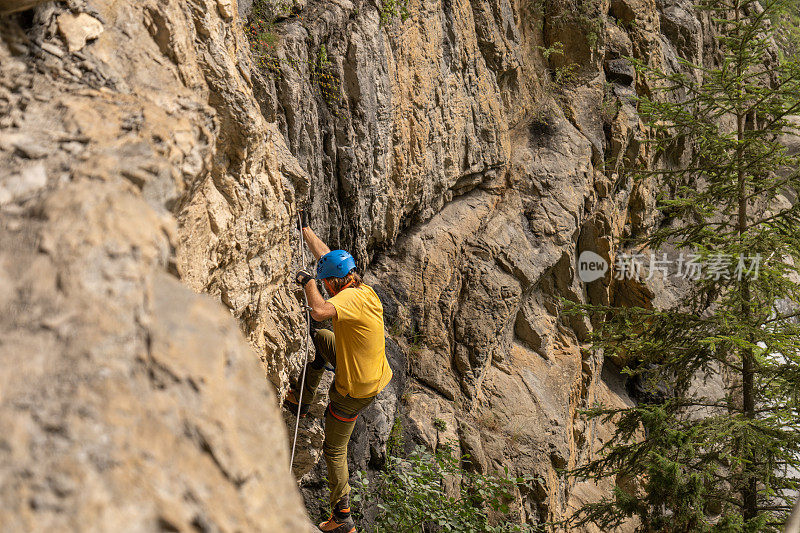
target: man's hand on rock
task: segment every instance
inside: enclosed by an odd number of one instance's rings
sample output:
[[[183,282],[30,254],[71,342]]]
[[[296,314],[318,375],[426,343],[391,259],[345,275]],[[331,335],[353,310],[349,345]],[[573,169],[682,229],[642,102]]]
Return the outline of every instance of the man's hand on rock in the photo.
[[[313,280],[314,276],[309,272],[305,270],[299,270],[295,276],[295,281],[299,284],[304,287],[308,282]]]

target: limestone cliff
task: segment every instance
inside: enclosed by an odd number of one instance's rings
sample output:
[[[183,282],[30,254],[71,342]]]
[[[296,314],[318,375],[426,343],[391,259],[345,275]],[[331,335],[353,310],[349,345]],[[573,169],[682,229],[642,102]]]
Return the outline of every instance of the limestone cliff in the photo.
[[[714,52],[711,30],[687,2],[605,1],[598,2],[473,0],[411,1],[401,3],[409,16],[399,16],[398,3],[309,2],[277,22],[274,61],[254,77],[265,113],[277,123],[292,152],[309,175],[314,228],[332,245],[352,250],[384,301],[393,364],[409,376],[403,390],[386,392],[382,405],[367,417],[350,459],[361,466],[380,464],[393,404],[411,438],[432,447],[453,439],[487,471],[507,466],[512,472],[534,474],[543,480],[532,494],[520,494],[520,517],[533,524],[566,516],[572,509],[609,489],[565,480],[556,470],[584,461],[607,435],[605,427],[585,427],[577,411],[596,401],[628,403],[623,381],[585,349],[590,323],[561,315],[561,297],[578,302],[669,297],[667,288],[616,285],[609,275],[586,286],[576,277],[576,257],[588,249],[613,262],[612,238],[643,231],[653,220],[653,183],[635,183],[622,172],[625,165],[643,156],[641,126],[633,106],[633,96],[649,90],[645,80],[637,80],[628,56],[668,70],[679,68],[678,57],[701,61]],[[314,84],[323,49],[334,88]],[[324,472],[319,466],[305,477],[310,497]],[[308,444],[319,427],[308,426]],[[445,420],[445,431],[434,426],[435,419]]]
[[[118,529],[296,530],[306,524],[301,502],[288,471],[288,440],[275,403],[299,369],[306,327],[290,273],[299,266],[294,220],[298,203],[308,203],[315,229],[331,246],[351,250],[385,304],[389,355],[397,377],[359,424],[351,446],[352,465],[380,465],[393,421],[402,416],[409,439],[432,446],[453,439],[477,460],[477,467],[538,475],[543,480],[532,493],[519,494],[519,515],[531,524],[567,516],[571,509],[608,489],[564,480],[555,469],[583,462],[604,437],[604,427],[585,427],[577,410],[596,400],[629,403],[618,377],[585,349],[590,323],[562,315],[561,297],[580,302],[667,296],[666,288],[619,286],[608,276],[585,286],[576,277],[576,257],[586,249],[613,261],[612,237],[641,231],[653,222],[653,184],[632,182],[621,169],[642,154],[640,125],[631,98],[650,89],[636,77],[627,56],[673,70],[680,56],[700,61],[715,51],[708,25],[684,0],[393,0],[298,0],[276,11],[270,52],[254,54],[244,32],[254,2],[229,0],[70,0],[62,2],[0,2],[0,10],[23,10],[0,18],[0,301],[0,321],[0,417],[6,430],[0,438],[0,521],[24,529]],[[303,423],[295,476],[302,479],[310,508],[322,475],[320,421]]]
[[[237,217],[224,244],[243,253],[219,251],[212,268],[223,277],[222,261],[234,272],[244,269],[265,303],[286,278],[294,184],[301,191],[306,179],[273,126],[262,119],[245,74],[249,48],[234,23],[231,3],[211,2],[89,2],[49,3],[15,16],[0,18],[0,369],[0,488],[2,529],[21,531],[303,531],[310,527],[289,470],[287,437],[278,412],[274,390],[237,325],[220,304],[187,288],[208,289],[198,283],[209,264],[199,258],[186,270],[183,263],[201,244],[182,245],[194,235],[208,239],[187,221],[179,227],[173,212],[191,213],[196,199],[216,195]],[[273,316],[288,328],[292,313],[277,314]],[[283,345],[293,342],[294,333],[284,329]]]

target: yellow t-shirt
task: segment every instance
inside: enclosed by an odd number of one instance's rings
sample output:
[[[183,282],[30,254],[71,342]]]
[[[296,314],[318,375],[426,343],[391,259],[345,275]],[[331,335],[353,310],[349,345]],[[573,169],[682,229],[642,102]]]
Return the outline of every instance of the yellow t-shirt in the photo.
[[[383,308],[379,298],[372,288],[363,283],[357,288],[349,287],[327,300],[336,308],[337,317],[333,319],[333,328],[335,336],[336,362],[335,383],[338,393],[356,398],[365,398],[375,395],[381,391],[391,379],[392,373],[385,354]]]

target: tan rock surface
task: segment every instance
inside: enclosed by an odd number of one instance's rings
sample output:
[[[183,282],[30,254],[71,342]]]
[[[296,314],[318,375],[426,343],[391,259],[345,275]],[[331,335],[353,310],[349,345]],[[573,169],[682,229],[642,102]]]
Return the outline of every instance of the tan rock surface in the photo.
[[[2,472],[0,522],[12,530],[150,531],[160,528],[237,530],[302,530],[306,523],[288,469],[285,434],[274,406],[275,399],[249,347],[226,312],[208,297],[195,295],[163,270],[169,253],[169,235],[173,230],[142,199],[116,184],[80,182],[70,184],[32,206],[40,214],[36,222],[13,226],[18,217],[4,215],[0,261],[7,292],[2,299],[0,420],[6,430],[0,438],[0,468]]]
[[[5,430],[0,438],[0,521],[5,529],[23,531],[305,531],[310,527],[289,468],[288,437],[276,404],[276,394],[253,347],[264,347],[266,341],[248,343],[235,319],[215,299],[241,312],[235,290],[255,291],[265,299],[250,318],[253,331],[275,333],[275,321],[300,321],[296,299],[284,289],[291,262],[291,204],[295,185],[304,190],[304,173],[260,115],[242,68],[248,59],[241,31],[218,15],[216,2],[72,2],[72,13],[53,3],[28,16],[0,18],[0,307],[0,423]],[[208,230],[213,216],[216,231],[234,234],[219,253]],[[225,217],[246,207],[258,219],[226,225]],[[177,222],[182,215],[202,208],[204,225]],[[216,293],[216,298],[194,293],[177,279],[180,273],[191,287]],[[84,31],[91,28],[88,20],[103,20],[104,32]],[[271,301],[284,302],[284,312],[274,315]],[[67,50],[57,35],[59,28],[71,45]],[[287,333],[272,348],[286,349]]]
[[[600,395],[610,401],[627,401],[624,389],[603,393],[602,358],[586,351],[591,324],[582,318],[563,316],[561,299],[598,303],[635,298],[660,302],[674,301],[671,287],[637,287],[612,283],[611,274],[585,287],[577,278],[575,261],[580,251],[591,250],[613,263],[616,236],[645,230],[653,221],[654,183],[632,183],[624,167],[644,155],[642,126],[635,114],[633,97],[648,87],[623,56],[631,55],[650,64],[680,70],[676,57],[697,57],[707,25],[687,5],[625,0],[597,4],[557,2],[516,4],[499,1],[408,2],[408,18],[382,16],[369,6],[317,5],[304,11],[302,21],[290,18],[279,23],[278,65],[299,58],[299,75],[282,66],[263,80],[265,103],[311,178],[313,226],[329,241],[354,252],[385,304],[388,332],[407,360],[409,386],[398,406],[411,440],[436,447],[434,423],[423,421],[440,416],[457,420],[460,445],[480,457],[481,468],[491,470],[505,465],[517,473],[538,473],[544,481],[533,493],[520,496],[530,524],[567,517],[579,503],[599,498],[602,492],[563,478],[556,469],[585,462],[605,430],[586,426],[578,412]],[[321,103],[302,62],[312,61],[323,43],[342,92],[339,104]],[[369,458],[351,451],[352,462],[380,464],[380,453],[370,449]],[[556,70],[574,65],[575,77],[557,83]],[[544,58],[541,50],[561,42],[565,53]],[[319,468],[306,478],[311,488],[325,473]],[[665,38],[660,23],[665,19],[674,25]],[[308,131],[308,119],[319,125]],[[309,487],[306,501],[316,497]]]
[[[57,20],[58,24],[59,32],[67,43],[69,52],[79,51],[86,45],[87,41],[98,38],[103,33],[103,26],[101,22],[95,18],[85,13],[81,13],[76,15],[66,13],[59,16]]]

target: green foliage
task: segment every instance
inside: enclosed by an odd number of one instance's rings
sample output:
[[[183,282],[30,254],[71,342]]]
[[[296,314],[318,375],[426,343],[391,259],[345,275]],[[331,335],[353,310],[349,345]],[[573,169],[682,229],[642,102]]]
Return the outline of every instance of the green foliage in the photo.
[[[560,91],[570,84],[574,83],[579,65],[575,63],[569,63],[552,70],[552,79],[553,89]],[[548,47],[537,46],[545,61],[549,61],[552,56],[564,54],[564,46],[562,42],[557,41]]]
[[[530,14],[530,18],[535,21],[535,27],[539,32],[543,32],[544,28],[545,8],[544,0],[531,0],[528,5],[528,7]]]
[[[530,526],[514,523],[510,504],[515,500],[516,489],[531,490],[532,476],[511,477],[507,470],[503,474],[485,475],[462,470],[460,461],[448,446],[432,453],[418,446],[405,459],[394,454],[389,456],[385,470],[378,472],[373,482],[368,481],[365,472],[357,472],[352,481],[351,501],[360,507],[362,516],[368,508],[377,512],[373,532],[393,531],[397,533],[431,531],[466,532],[521,532],[532,531]],[[490,521],[490,512],[497,517]]]
[[[542,55],[545,60],[549,60],[552,55],[563,55],[564,51],[564,46],[562,42],[556,40],[551,46],[547,47],[539,46],[537,47],[540,51]]]
[[[424,333],[420,331],[419,327],[413,324],[409,333],[408,331],[407,340],[410,343],[409,352],[413,354],[418,353],[422,349],[426,337]]]
[[[402,416],[397,416],[394,422],[387,440],[386,452],[388,456],[398,456],[402,454],[404,445],[402,420]]]
[[[563,88],[575,82],[577,77],[578,65],[575,63],[571,63],[554,69],[553,81],[556,87]]]
[[[279,17],[288,16],[291,12],[294,2],[286,0],[254,0],[250,17],[245,28],[253,53],[257,60],[274,54],[278,41],[278,36],[275,30],[275,20]]]
[[[304,64],[308,67],[312,82],[318,89],[320,95],[335,116],[339,116],[341,97],[341,84],[336,76],[325,43],[321,44],[315,60],[302,60],[295,58],[281,58],[278,54],[278,46],[280,42],[278,31],[278,19],[295,18],[302,22],[303,18],[293,0],[255,0],[251,14],[244,29],[250,45],[252,55],[258,68],[269,78],[280,78],[283,74],[283,67],[287,66],[296,68]]]
[[[318,56],[318,64],[319,68],[324,68],[329,67],[331,63],[328,57],[326,44],[321,44]]]
[[[550,10],[546,13],[548,5],[544,0],[532,0],[529,6],[533,20],[539,25],[539,30],[543,32],[545,19],[552,31],[547,32],[558,37],[561,26],[572,28],[584,36],[591,56],[597,52],[600,37],[604,32],[604,17],[601,12],[601,4],[596,0],[553,0],[549,6]],[[544,61],[550,63],[550,77],[545,83],[546,90],[556,93],[573,84],[577,81],[580,65],[566,57],[566,49],[563,42],[555,39],[548,47],[536,46],[542,55]],[[556,56],[564,56],[556,61]]]
[[[770,17],[772,23],[775,28],[775,39],[781,54],[783,60],[800,57],[800,1],[796,0],[785,0],[775,6]]]
[[[590,50],[597,51],[600,36],[604,33],[604,23],[605,17],[602,16],[602,4],[597,0],[555,0],[555,4],[559,9],[553,14],[549,14],[550,25],[564,25],[576,28],[585,35],[587,44]]]
[[[244,28],[255,62],[266,71],[271,72],[279,69],[276,54],[279,38],[276,32],[276,18],[285,17],[292,13],[293,1],[285,0],[254,0],[250,16]]]
[[[601,33],[603,29],[602,19],[598,17],[594,18],[590,18],[586,17],[582,23],[587,29],[586,37],[587,39],[587,44],[591,50],[596,50]]]
[[[324,100],[338,116],[338,110],[341,99],[341,85],[333,72],[333,65],[329,58],[326,45],[322,43],[319,50],[317,60],[312,70],[312,75],[315,80],[317,85]]]
[[[438,417],[434,419],[433,424],[435,428],[439,431],[446,431],[447,427],[446,421]]]
[[[674,308],[658,310],[635,307],[573,306],[569,312],[590,313],[594,319],[593,346],[607,357],[627,361],[626,373],[643,378],[647,390],[670,389],[659,402],[654,398],[625,409],[596,406],[585,414],[615,424],[615,435],[604,444],[597,459],[571,472],[578,477],[617,479],[618,485],[612,496],[583,508],[570,524],[575,529],[590,521],[609,531],[631,515],[640,518],[642,531],[777,531],[785,521],[800,480],[797,473],[800,466],[800,325],[797,312],[786,312],[780,302],[800,302],[800,287],[794,274],[800,258],[800,203],[784,203],[779,196],[786,191],[800,191],[800,156],[788,154],[779,137],[792,126],[787,118],[800,112],[800,67],[796,60],[766,61],[772,40],[768,19],[775,4],[766,4],[764,13],[750,0],[720,0],[701,5],[719,27],[720,62],[712,67],[682,63],[687,73],[667,74],[636,65],[654,88],[652,96],[639,99],[639,113],[651,131],[647,143],[654,160],[649,167],[636,170],[637,179],[652,178],[662,184],[658,204],[663,221],[648,234],[626,244],[641,246],[659,255],[663,245],[709,257],[761,257],[758,276],[710,276],[691,281],[690,297]],[[724,387],[720,395],[696,386],[707,379]]]
[[[404,22],[410,15],[408,8],[408,0],[382,0],[380,10],[380,23],[383,27],[389,25],[392,21],[398,17]]]

